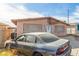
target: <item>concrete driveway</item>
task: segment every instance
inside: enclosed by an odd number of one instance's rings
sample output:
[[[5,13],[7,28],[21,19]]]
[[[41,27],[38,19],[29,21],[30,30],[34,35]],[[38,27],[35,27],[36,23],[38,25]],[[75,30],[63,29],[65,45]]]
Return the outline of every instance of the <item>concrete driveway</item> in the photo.
[[[74,48],[76,49],[72,49],[71,56],[79,56],[79,48]]]
[[[76,40],[74,36],[69,36],[65,37],[61,37],[68,40],[69,40],[72,47],[72,50],[71,55],[74,56],[79,56],[79,40]]]

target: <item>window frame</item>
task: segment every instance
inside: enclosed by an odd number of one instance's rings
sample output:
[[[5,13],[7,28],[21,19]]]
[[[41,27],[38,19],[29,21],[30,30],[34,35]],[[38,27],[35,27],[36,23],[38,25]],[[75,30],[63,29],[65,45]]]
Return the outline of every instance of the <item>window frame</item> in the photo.
[[[17,37],[16,40],[16,41],[20,41],[18,39],[23,36],[25,37],[25,35],[21,35]],[[26,42],[26,40],[24,37],[25,40],[23,41],[20,42]]]
[[[31,42],[27,42],[27,38],[26,37],[29,36],[35,36],[36,38],[34,43],[38,44],[38,39],[40,44],[42,42],[44,41],[38,36],[34,35],[21,35],[17,37],[16,40],[17,42],[19,38],[19,37],[24,36],[25,36],[25,39],[26,40],[21,42],[33,43]]]

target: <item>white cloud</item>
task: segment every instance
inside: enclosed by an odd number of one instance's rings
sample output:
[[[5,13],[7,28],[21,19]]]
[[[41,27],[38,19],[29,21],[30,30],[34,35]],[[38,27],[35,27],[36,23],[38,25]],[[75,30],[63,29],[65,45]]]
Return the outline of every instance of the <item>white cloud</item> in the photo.
[[[57,16],[51,16],[57,19],[62,21],[66,21],[67,23],[67,17]]]
[[[0,4],[0,22],[6,23],[13,26],[12,22],[11,24],[11,19],[15,19],[24,18],[31,18],[38,17],[42,17],[43,15],[37,12],[30,11],[26,8],[25,7],[24,5],[20,5],[8,4]]]
[[[74,16],[70,16],[69,19],[69,23],[79,23],[79,18],[77,18]],[[51,16],[61,21],[66,21],[64,22],[68,23],[68,18],[67,17],[57,16]]]
[[[11,23],[11,19],[15,19],[24,18],[31,18],[38,17],[42,17],[43,15],[37,12],[31,11],[27,9],[24,5],[20,4],[0,4],[0,22],[1,22],[11,25],[9,26],[14,26],[12,22]],[[78,18],[79,20],[79,6],[76,6],[75,12],[73,12],[73,16],[71,16],[69,17],[70,23],[74,23],[79,22]],[[58,19],[59,19],[59,20],[68,22],[68,18],[67,17],[57,16],[51,16]]]
[[[72,14],[74,15],[70,17],[73,17],[71,18],[71,22],[75,23],[79,23],[79,6],[76,6],[75,10]]]
[[[73,11],[73,14],[75,17],[79,17],[79,6],[76,6],[75,11],[74,13]]]

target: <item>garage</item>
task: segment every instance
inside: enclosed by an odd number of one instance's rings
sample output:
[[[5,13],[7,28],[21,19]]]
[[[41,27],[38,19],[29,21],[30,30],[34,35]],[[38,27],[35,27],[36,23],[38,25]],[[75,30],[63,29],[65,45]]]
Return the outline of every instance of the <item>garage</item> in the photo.
[[[24,24],[23,27],[23,33],[32,32],[42,32],[42,25],[38,24]]]

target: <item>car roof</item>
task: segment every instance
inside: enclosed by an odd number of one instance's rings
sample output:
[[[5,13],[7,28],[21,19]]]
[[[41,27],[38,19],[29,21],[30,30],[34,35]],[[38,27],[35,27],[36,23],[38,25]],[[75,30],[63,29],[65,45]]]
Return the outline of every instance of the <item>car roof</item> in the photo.
[[[36,35],[47,34],[52,34],[48,32],[31,32],[29,33],[24,33],[24,35]]]

